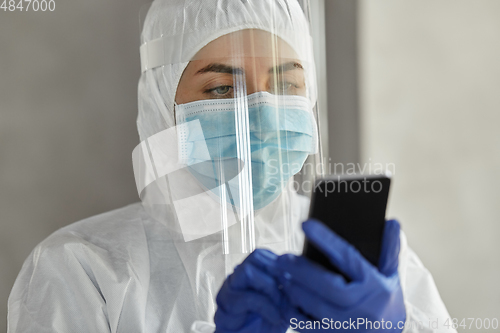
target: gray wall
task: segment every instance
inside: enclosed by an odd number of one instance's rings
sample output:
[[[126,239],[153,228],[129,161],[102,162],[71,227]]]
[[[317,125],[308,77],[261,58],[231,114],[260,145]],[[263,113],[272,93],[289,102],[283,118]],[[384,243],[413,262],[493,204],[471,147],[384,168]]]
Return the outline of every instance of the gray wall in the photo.
[[[500,318],[500,191],[500,0],[361,0],[360,5],[360,63],[362,139],[362,157],[365,162],[395,163],[396,169],[389,213],[399,218],[408,237],[410,244],[433,274],[442,296],[452,316],[458,318]],[[480,332],[474,328],[463,332]]]
[[[34,246],[58,228],[83,218],[137,201],[131,163],[131,151],[138,142],[135,120],[137,112],[137,84],[140,72],[139,53],[139,10],[142,1],[56,1],[56,10],[52,12],[0,12],[0,259],[0,332],[6,331],[7,297],[23,262]]]
[[[359,34],[358,5],[358,0],[325,0],[326,64],[327,88],[328,120],[329,141],[327,148],[326,165],[337,163],[345,164],[350,163],[359,163],[360,157],[359,83],[359,51],[358,38]]]

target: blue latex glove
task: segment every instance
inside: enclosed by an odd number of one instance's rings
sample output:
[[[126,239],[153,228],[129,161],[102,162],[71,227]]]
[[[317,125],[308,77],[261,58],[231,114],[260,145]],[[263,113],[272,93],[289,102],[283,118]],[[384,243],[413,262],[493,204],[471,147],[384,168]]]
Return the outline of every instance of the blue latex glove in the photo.
[[[279,289],[279,283],[277,277],[280,273],[276,267],[278,256],[271,252],[266,250],[257,249],[244,260],[226,280],[220,290],[216,299],[218,307],[214,319],[216,327],[216,333],[243,333],[247,332],[257,333],[261,332],[272,333],[285,333],[289,324],[282,313],[291,311],[285,309],[288,303]]]
[[[311,332],[339,331],[339,322],[335,330],[334,321],[342,322],[342,328],[360,332],[401,332],[406,318],[406,314],[398,272],[398,258],[400,246],[400,224],[394,220],[387,221],[385,226],[382,246],[378,269],[370,263],[351,245],[320,222],[311,220],[303,223],[303,229],[308,239],[329,258],[332,264],[352,280],[348,282],[340,275],[327,270],[302,256],[285,255],[278,258],[278,267],[283,271],[282,290],[294,308],[286,314],[294,330]],[[320,321],[323,326],[318,329],[302,329],[298,325],[300,321],[305,323],[313,320]],[[366,321],[370,321],[375,325],[385,325],[373,330]]]

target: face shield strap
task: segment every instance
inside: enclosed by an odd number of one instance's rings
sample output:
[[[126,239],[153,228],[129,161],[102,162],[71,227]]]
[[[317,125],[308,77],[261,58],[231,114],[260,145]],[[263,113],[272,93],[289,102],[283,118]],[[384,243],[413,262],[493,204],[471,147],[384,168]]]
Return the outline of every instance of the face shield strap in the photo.
[[[165,36],[145,42],[140,46],[141,72],[143,73],[148,70],[163,66],[180,63],[186,63],[190,61],[197,60],[196,53],[207,44],[206,42],[187,48],[185,44],[190,40],[190,35],[198,36],[200,32],[193,32],[172,36]],[[299,58],[306,63],[310,63],[312,55],[308,51],[312,50],[312,37],[307,33],[302,33],[294,31],[271,31],[267,28],[260,27],[256,25],[249,24],[218,31],[202,40],[212,41],[220,37],[233,32],[248,29],[254,29],[267,31],[280,37],[291,45],[295,45],[300,44],[300,49],[295,48]],[[258,57],[265,57],[269,54],[259,54],[257,48],[253,56]],[[301,43],[294,42],[290,38]],[[196,41],[196,38],[191,39]]]

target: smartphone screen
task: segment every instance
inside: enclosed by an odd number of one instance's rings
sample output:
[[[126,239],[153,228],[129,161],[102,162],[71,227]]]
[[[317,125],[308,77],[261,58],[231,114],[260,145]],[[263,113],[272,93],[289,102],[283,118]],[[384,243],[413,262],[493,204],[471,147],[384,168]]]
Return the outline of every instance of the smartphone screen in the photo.
[[[315,185],[315,189],[312,196],[309,216],[322,222],[339,235],[358,249],[367,260],[377,267],[380,253],[385,222],[385,215],[391,179],[389,175],[362,175],[332,176],[317,180]],[[340,273],[329,261],[327,257],[311,244],[306,237],[303,255],[312,260],[335,272]]]

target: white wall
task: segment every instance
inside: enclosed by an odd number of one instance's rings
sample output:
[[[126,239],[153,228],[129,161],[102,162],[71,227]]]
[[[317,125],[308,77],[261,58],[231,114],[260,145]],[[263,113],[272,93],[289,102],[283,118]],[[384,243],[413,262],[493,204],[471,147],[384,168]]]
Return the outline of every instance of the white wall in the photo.
[[[500,318],[500,62],[500,0],[360,0],[360,29],[362,112],[362,155],[365,162],[391,162],[397,165],[389,212],[400,220],[412,246],[433,274],[439,289],[452,317]]]

